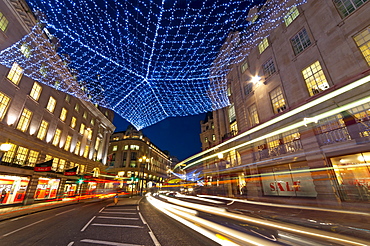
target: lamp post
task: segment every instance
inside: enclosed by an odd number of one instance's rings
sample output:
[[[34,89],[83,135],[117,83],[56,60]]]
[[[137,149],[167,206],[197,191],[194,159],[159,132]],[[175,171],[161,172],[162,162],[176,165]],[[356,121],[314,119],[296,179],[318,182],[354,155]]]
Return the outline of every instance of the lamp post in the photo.
[[[144,170],[146,166],[147,163],[149,163],[150,159],[145,156],[143,156],[143,157],[139,159],[140,165],[140,174],[142,175],[139,175],[140,179],[140,196],[142,196],[143,189],[144,183]]]

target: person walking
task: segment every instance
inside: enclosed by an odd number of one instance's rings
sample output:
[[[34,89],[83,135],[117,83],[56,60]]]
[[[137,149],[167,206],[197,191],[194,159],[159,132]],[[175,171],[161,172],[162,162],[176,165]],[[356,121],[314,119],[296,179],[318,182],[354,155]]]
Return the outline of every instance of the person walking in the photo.
[[[118,193],[116,193],[116,195],[114,197],[114,204],[117,205],[118,201]]]

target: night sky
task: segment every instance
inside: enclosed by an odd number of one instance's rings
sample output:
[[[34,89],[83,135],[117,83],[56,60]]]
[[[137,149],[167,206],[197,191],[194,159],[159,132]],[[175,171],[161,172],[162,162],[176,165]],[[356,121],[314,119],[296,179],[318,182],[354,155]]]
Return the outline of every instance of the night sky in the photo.
[[[152,126],[142,129],[142,131],[151,141],[154,144],[162,150],[168,150],[172,156],[176,156],[181,161],[201,151],[201,144],[199,136],[201,130],[200,121],[205,119],[205,114],[199,114],[199,115],[180,117],[174,117],[168,118]],[[115,114],[114,122],[113,122],[116,127],[116,132],[121,131],[125,131],[129,123],[117,114]]]

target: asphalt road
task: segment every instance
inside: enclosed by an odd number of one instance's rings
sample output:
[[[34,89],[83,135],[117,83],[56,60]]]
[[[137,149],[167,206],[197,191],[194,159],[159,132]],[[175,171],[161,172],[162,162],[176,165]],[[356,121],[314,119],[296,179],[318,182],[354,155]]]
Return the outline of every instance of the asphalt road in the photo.
[[[114,206],[108,206],[112,201],[105,201],[90,203],[82,203],[58,208],[20,217],[15,219],[4,221],[0,223],[0,245],[16,246],[28,246],[33,245],[42,246],[101,245],[131,246],[138,245],[158,246],[173,245],[179,246],[208,245],[206,246],[219,245],[212,241],[175,221],[158,211],[150,205],[143,199],[139,206],[134,205]]]

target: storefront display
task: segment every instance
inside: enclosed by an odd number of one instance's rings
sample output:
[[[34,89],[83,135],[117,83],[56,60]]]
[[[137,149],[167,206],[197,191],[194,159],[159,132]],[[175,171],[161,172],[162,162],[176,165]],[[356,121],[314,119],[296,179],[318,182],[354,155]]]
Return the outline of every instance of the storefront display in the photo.
[[[35,200],[44,199],[50,199],[55,198],[57,197],[57,193],[60,182],[60,179],[56,179],[41,177],[38,182],[34,198]]]
[[[344,200],[357,201],[370,201],[370,152],[363,152],[365,153],[360,153],[332,158],[330,159],[332,163],[342,197]]]
[[[0,204],[8,204],[19,203],[23,202],[29,182],[30,181],[29,177],[25,177],[6,175],[0,175]]]
[[[264,195],[281,196],[313,197],[316,197],[317,195],[309,169],[305,163],[295,163],[293,164],[288,164],[271,167],[262,168],[260,169],[262,186]]]
[[[73,184],[66,183],[64,189],[64,197],[72,197],[76,195],[77,195],[77,184],[73,183]],[[74,180],[73,182],[75,182]]]

